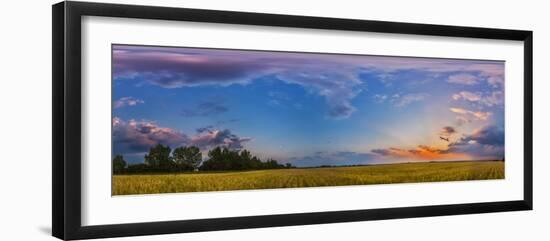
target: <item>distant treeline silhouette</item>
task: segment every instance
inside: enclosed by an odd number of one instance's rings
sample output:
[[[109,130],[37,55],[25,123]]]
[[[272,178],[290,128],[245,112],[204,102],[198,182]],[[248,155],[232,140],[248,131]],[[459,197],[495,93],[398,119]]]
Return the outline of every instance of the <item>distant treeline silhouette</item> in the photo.
[[[199,148],[194,146],[184,146],[176,148],[172,151],[170,147],[158,144],[150,149],[149,153],[144,156],[145,162],[137,164],[128,164],[122,155],[116,155],[112,162],[114,174],[160,173],[173,172],[208,171],[226,171],[249,170],[296,168],[289,163],[285,164],[279,164],[276,160],[270,159],[264,162],[257,157],[252,155],[249,150],[231,150],[225,147],[217,147],[209,151],[207,160],[202,161],[202,154]]]

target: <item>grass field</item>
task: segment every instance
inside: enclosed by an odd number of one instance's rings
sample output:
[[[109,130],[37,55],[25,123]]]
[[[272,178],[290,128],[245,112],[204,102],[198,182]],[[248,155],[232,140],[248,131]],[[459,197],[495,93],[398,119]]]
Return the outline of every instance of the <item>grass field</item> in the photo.
[[[144,194],[190,192],[219,191],[256,189],[288,188],[330,186],[380,184],[451,181],[498,179],[504,179],[504,161],[465,161],[463,162],[443,162],[421,163],[390,164],[365,166],[324,168],[260,170],[254,171],[211,173],[169,174],[137,175],[114,175],[112,195]]]

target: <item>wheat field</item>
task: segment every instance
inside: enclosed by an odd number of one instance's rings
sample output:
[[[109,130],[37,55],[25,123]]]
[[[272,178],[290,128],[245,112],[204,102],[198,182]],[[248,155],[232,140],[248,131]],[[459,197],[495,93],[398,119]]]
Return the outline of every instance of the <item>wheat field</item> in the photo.
[[[405,183],[451,181],[504,179],[504,161],[464,161],[462,162],[439,162],[392,164],[346,167],[312,168],[304,168],[212,173],[157,174],[145,175],[113,175],[112,195],[148,194],[239,190],[285,188],[355,185]]]

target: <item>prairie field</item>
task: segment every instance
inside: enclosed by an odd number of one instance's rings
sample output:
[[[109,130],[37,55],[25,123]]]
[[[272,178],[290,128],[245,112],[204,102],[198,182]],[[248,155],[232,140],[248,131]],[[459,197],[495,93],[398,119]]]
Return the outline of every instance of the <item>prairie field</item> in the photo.
[[[443,162],[411,163],[342,167],[310,168],[279,169],[271,170],[216,172],[203,172],[174,174],[118,175],[113,175],[112,195],[148,194],[240,190],[310,187],[356,185],[429,182],[500,179],[504,179],[504,161],[462,161],[460,162]]]

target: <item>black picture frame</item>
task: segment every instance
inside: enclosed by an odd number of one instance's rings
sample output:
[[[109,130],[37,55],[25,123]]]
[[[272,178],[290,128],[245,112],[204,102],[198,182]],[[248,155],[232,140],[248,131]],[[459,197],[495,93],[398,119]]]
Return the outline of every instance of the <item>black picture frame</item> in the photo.
[[[298,225],[420,217],[527,210],[531,210],[533,206],[532,171],[532,120],[533,114],[532,99],[533,31],[451,26],[314,17],[207,10],[80,2],[61,2],[52,6],[53,39],[52,43],[53,81],[53,153],[52,235],[64,240],[175,233]],[[336,30],[363,31],[369,32],[460,37],[522,41],[524,45],[524,174],[523,199],[507,201],[393,208],[288,214],[155,222],[141,222],[136,219],[136,223],[92,226],[82,226],[81,221],[81,87],[81,20],[82,16],[94,16],[220,23]]]

